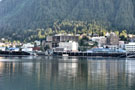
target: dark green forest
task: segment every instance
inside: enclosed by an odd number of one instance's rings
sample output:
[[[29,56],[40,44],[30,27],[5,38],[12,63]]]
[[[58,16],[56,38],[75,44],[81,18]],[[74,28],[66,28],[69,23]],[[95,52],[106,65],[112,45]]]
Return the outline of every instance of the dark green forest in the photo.
[[[80,33],[90,33],[94,31],[96,31],[93,33],[97,33],[104,34],[101,32],[106,31],[117,30],[121,32],[123,30],[127,30],[129,34],[130,33],[135,33],[135,1],[133,0],[2,0],[0,3],[0,28],[1,34],[0,32],[0,37],[2,37],[13,40],[17,40],[26,41],[38,39],[44,39],[48,34],[65,33],[77,34]]]

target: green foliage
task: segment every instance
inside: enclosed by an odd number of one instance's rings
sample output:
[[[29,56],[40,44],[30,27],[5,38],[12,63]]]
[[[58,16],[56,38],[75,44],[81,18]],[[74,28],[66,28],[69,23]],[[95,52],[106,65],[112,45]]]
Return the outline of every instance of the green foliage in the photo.
[[[110,30],[121,30],[125,29],[135,33],[135,5],[135,1],[133,0],[3,0],[0,4],[0,30],[1,32],[0,37],[4,37],[8,39],[15,40],[28,41],[36,39],[44,39],[48,34],[61,33],[73,33],[71,34],[82,33],[91,34],[98,33],[100,37],[101,36],[106,34],[105,33],[104,28]],[[44,30],[40,30],[38,33],[37,28],[41,29],[45,29]],[[71,22],[63,21],[65,20],[69,20]],[[76,23],[77,22],[72,22],[72,20],[75,21],[79,21]],[[102,32],[98,32],[102,30],[104,31]],[[48,29],[52,29],[53,30],[48,30]]]
[[[87,35],[96,34],[105,35],[106,31],[107,32],[106,28],[102,26],[95,23],[94,24],[86,22],[80,21],[67,21],[69,20],[59,21],[58,20],[55,22],[50,26],[46,28],[29,29],[25,30],[17,31],[12,32],[14,33],[4,33],[4,36],[2,33],[0,37],[4,37],[12,41],[14,40],[18,41],[17,40],[25,42],[37,40],[43,40],[47,37],[45,36],[51,35],[58,34],[62,33],[61,34],[87,34]]]
[[[80,38],[79,43],[79,50],[84,51],[91,47],[89,44],[89,38],[86,36],[82,36],[84,37]]]
[[[89,46],[88,41],[89,43],[89,38],[87,36],[83,36],[79,41],[79,46]]]
[[[13,40],[17,41],[30,42],[28,41],[32,42],[36,40],[45,40],[47,36],[51,35],[60,34],[73,34],[71,35],[78,34],[84,34],[88,36],[92,36],[96,34],[96,35],[101,36],[105,36],[106,34],[109,30],[107,30],[107,27],[103,27],[103,26],[95,22],[89,23],[90,22],[78,21],[68,21],[70,20],[58,21],[58,20],[55,22],[50,26],[46,28],[29,29],[20,31],[15,31],[12,33],[4,34],[4,36],[1,33],[1,37],[4,37],[7,39],[11,40],[9,41],[15,41]],[[116,30],[115,33],[118,34],[119,34],[120,33],[120,37],[123,39],[121,40],[125,40],[126,37],[127,39],[127,36],[126,31],[122,31],[121,34],[119,31]]]
[[[124,30],[120,33],[120,39],[126,41],[127,41],[127,32],[128,31]]]
[[[120,32],[119,34],[119,31],[115,31],[115,34],[119,36]]]

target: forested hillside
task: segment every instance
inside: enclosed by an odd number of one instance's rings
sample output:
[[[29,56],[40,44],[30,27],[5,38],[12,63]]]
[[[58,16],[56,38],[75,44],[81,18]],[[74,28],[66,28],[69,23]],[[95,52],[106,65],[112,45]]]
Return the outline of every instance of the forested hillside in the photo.
[[[82,21],[90,23],[97,22],[98,25],[105,27],[107,27],[107,29],[121,30],[125,29],[130,31],[131,32],[135,32],[135,0],[4,0],[0,1],[0,32],[1,30],[0,36],[2,37],[6,35],[6,37],[13,37],[13,35],[20,35],[16,37],[22,37],[20,36],[29,29],[34,30],[38,28],[45,29],[49,27],[53,27],[54,23],[54,22],[59,21],[67,20],[72,21]]]

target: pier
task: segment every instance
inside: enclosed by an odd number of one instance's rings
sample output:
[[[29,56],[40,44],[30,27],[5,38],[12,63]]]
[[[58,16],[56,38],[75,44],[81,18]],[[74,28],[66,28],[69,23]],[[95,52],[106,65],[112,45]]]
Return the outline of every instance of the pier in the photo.
[[[83,56],[96,57],[125,57],[128,55],[125,53],[97,53],[83,52],[54,52],[54,55],[63,56],[63,55],[72,56]]]
[[[0,56],[29,56],[30,54],[30,53],[22,51],[0,51]]]

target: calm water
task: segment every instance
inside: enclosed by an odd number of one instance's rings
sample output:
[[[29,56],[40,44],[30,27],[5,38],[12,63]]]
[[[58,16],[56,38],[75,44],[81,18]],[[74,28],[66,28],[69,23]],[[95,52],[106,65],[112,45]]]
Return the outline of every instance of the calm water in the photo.
[[[133,59],[100,59],[102,58],[94,59],[88,58],[58,57],[25,57],[23,58],[0,58],[0,90],[135,90],[135,60]]]

